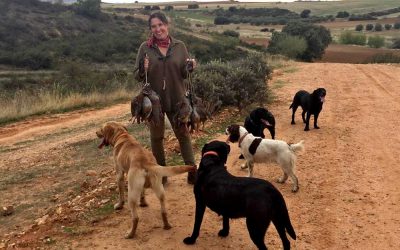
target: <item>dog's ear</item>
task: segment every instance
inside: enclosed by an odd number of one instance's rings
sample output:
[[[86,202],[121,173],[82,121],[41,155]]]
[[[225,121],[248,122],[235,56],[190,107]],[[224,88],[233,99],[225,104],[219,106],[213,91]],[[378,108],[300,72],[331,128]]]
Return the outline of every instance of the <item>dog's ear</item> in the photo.
[[[223,142],[221,142],[221,146],[219,151],[218,153],[220,158],[224,163],[225,164],[226,164],[227,158],[230,152],[230,147],[227,143]]]
[[[208,146],[208,143],[207,143],[203,146],[202,150],[202,154],[201,154],[202,156],[205,152]]]
[[[109,143],[114,134],[114,129],[112,125],[110,124],[106,124],[103,128],[103,135],[105,140]]]
[[[240,130],[239,132],[240,127],[239,125],[233,124],[228,127],[229,137],[229,141],[233,143],[238,141],[240,137]]]

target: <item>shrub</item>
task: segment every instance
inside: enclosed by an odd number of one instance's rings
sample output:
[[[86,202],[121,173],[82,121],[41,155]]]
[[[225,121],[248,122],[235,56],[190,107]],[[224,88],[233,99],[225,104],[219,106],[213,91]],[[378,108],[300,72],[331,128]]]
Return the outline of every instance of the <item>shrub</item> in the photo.
[[[386,30],[390,30],[392,27],[392,25],[390,24],[385,24],[384,27]]]
[[[378,23],[376,23],[375,26],[375,31],[382,31],[383,29],[382,24]]]
[[[374,27],[374,25],[372,24],[367,24],[366,26],[366,30],[369,31],[371,31]]]
[[[400,56],[395,55],[392,53],[387,53],[385,54],[380,54],[376,55],[371,58],[365,61],[367,62],[364,63],[400,63]]]
[[[368,44],[367,42],[368,46],[369,46],[373,48],[379,48],[384,46],[385,41],[384,37],[378,36],[372,36],[368,38]]]
[[[236,12],[237,11],[237,7],[233,6],[232,6],[228,8],[228,11],[232,12]]]
[[[306,9],[302,11],[300,15],[301,18],[309,18],[311,11],[312,10]]]
[[[164,9],[166,11],[171,11],[175,8],[171,5],[166,5]]]
[[[282,32],[286,33],[292,36],[297,36],[302,37],[306,40],[307,44],[307,48],[305,52],[299,58],[307,61],[311,61],[315,59],[320,59],[324,53],[325,49],[329,44],[332,40],[332,38],[329,30],[325,27],[301,22],[291,22],[285,26],[282,30]]]
[[[342,33],[341,32],[339,39],[340,43],[343,44],[350,44],[361,45],[365,45],[367,39],[365,34],[354,34],[350,31],[346,31]]]
[[[156,5],[152,5],[154,6],[151,6],[151,10],[160,10],[160,7]]]
[[[348,12],[344,11],[340,12],[338,12],[336,16],[338,18],[345,18],[350,16],[350,14]]]
[[[151,10],[151,6],[150,5],[146,5],[145,7],[144,5],[144,10],[149,11]]]
[[[393,40],[393,43],[391,47],[393,49],[400,49],[400,38],[397,38]]]
[[[393,29],[400,29],[400,22],[396,22],[398,23],[395,23],[393,27],[395,28]]]
[[[259,31],[261,32],[268,32],[269,30],[269,28],[264,28]]]
[[[198,9],[199,7],[199,5],[197,4],[189,4],[188,7],[188,9]]]
[[[263,54],[257,53],[253,53],[244,58],[226,63],[219,61],[212,61],[197,68],[193,77],[193,83],[195,90],[195,94],[200,97],[208,103],[215,103],[222,100],[223,105],[236,105],[240,110],[249,105],[255,103],[261,104],[267,101],[269,97],[269,93],[266,82],[272,71],[265,61]]]
[[[221,16],[217,16],[214,20],[214,24],[219,25],[229,24],[230,22],[228,18]]]
[[[226,36],[229,36],[238,38],[240,35],[241,34],[237,32],[232,30],[225,30],[222,34]]]
[[[75,4],[76,9],[74,10],[79,14],[88,17],[92,18],[96,18],[100,16],[101,12],[101,0],[78,0]]]
[[[362,24],[358,24],[355,29],[357,31],[362,31],[364,27]]]
[[[290,58],[299,58],[306,51],[307,47],[307,43],[305,39],[301,37],[289,35],[285,33],[275,32],[272,35],[272,37],[267,50],[269,52],[272,54],[279,54],[284,55]]]

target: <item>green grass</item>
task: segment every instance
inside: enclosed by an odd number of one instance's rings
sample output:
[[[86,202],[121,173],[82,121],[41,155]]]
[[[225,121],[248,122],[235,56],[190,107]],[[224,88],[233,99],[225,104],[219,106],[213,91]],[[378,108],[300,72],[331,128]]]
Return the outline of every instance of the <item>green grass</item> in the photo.
[[[281,88],[287,84],[289,82],[284,81],[280,79],[276,81],[275,82],[273,86],[274,89],[278,89]]]
[[[214,22],[214,16],[210,15],[208,15],[202,11],[175,11],[174,14],[175,16],[185,18],[190,20],[193,21],[204,23],[213,24]]]
[[[98,208],[90,210],[81,215],[86,222],[92,223],[100,221],[106,218],[114,212],[114,201],[115,203],[117,199],[117,195],[115,192],[110,196],[112,197],[101,197],[104,198],[110,198],[110,201],[109,201]]]
[[[294,73],[298,71],[298,68],[291,66],[293,67],[287,67],[282,71],[285,73]]]

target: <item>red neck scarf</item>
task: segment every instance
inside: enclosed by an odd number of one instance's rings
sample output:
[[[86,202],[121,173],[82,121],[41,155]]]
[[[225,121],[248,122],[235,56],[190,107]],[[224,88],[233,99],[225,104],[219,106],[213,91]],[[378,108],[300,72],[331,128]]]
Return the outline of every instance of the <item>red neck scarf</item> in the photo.
[[[154,46],[155,43],[158,47],[167,48],[168,48],[171,42],[171,40],[169,36],[168,36],[164,39],[158,39],[151,35],[147,41],[147,46],[150,47]]]

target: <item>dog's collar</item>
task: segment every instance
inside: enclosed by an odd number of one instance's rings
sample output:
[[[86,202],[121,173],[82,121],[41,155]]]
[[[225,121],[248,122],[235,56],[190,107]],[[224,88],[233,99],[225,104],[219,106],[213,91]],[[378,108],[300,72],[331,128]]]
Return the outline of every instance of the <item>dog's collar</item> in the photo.
[[[247,132],[240,138],[238,144],[239,142],[239,147],[241,147],[241,144],[244,139],[249,133]]]
[[[208,152],[204,153],[202,157],[203,157],[207,155],[214,155],[219,157],[218,153],[214,151],[206,151]]]

